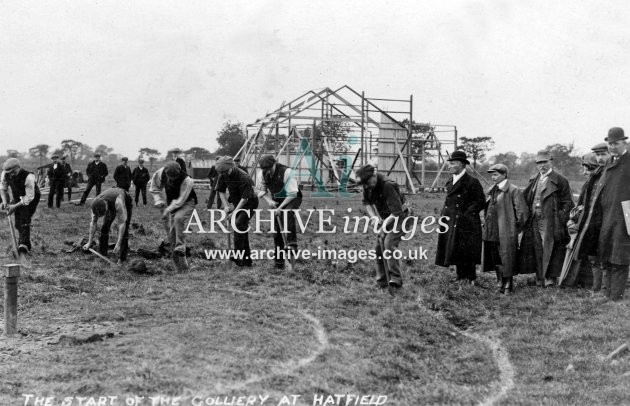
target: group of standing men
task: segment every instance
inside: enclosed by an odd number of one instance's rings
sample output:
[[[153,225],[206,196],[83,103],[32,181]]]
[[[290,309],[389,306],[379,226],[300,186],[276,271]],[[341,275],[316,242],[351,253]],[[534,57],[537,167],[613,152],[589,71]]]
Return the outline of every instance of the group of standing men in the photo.
[[[537,284],[542,287],[573,283],[580,274],[592,274],[594,291],[601,290],[609,299],[618,300],[624,296],[630,261],[630,155],[627,150],[627,139],[622,128],[610,128],[606,141],[593,146],[592,153],[583,157],[582,165],[589,178],[583,187],[575,208],[568,180],[553,168],[553,158],[548,151],[540,151],[536,157],[537,171],[523,191],[508,181],[509,168],[500,162],[488,168],[494,184],[486,193],[478,180],[465,169],[470,164],[464,151],[454,151],[447,162],[452,176],[446,184],[446,197],[441,215],[446,222],[440,226],[435,264],[445,267],[455,266],[456,272],[454,282],[476,284],[476,265],[482,264],[482,270],[495,272],[500,293],[513,293],[513,275],[535,272]],[[303,197],[289,168],[277,162],[271,154],[260,158],[261,184],[255,185],[252,177],[229,156],[219,158],[211,172],[212,188],[228,216],[236,215],[235,224],[240,233],[235,233],[234,250],[242,254],[233,259],[240,266],[252,266],[252,261],[247,230],[249,222],[262,197],[275,212],[275,244],[279,251],[297,250],[296,218],[290,209],[298,209]],[[128,192],[132,181],[136,187],[136,206],[141,192],[146,206],[146,189],[150,176],[141,159],[138,167],[131,171],[126,157],[114,173],[117,187],[101,193],[101,185],[108,172],[99,155],[87,167],[88,183],[80,204],[84,203],[92,187],[96,185],[97,195],[93,203],[88,247],[92,241],[98,218],[105,217],[99,247],[103,255],[107,250],[107,239],[112,222],[116,217],[120,228],[114,252],[124,261],[128,248],[128,230],[132,209],[132,200]],[[403,231],[386,232],[395,222],[404,220],[411,213],[397,184],[376,171],[372,165],[365,165],[357,171],[358,182],[364,187],[363,202],[369,215],[378,219],[381,231],[377,240],[377,283],[382,287],[400,288],[402,284],[399,261],[381,254],[397,249]],[[180,162],[172,161],[152,175],[150,188],[156,207],[161,209],[165,229],[172,243],[174,261],[179,269],[187,269],[185,227],[197,202],[192,180]],[[21,168],[18,159],[10,158],[4,163],[0,183],[1,206],[14,214],[20,235],[19,249],[23,252],[30,250],[30,221],[41,195],[33,175]],[[59,204],[59,185],[71,173],[68,166],[58,162],[56,155],[48,172],[51,182],[50,207],[54,190]],[[276,256],[276,267],[283,268],[286,261]],[[13,200],[9,200],[7,190],[12,190]],[[207,207],[212,207],[213,195]]]
[[[68,187],[68,200],[71,200],[72,188],[72,170],[70,166],[66,161],[66,156],[61,157],[61,162],[59,162],[59,156],[54,154],[51,158],[53,161],[49,167],[47,172],[47,176],[49,180],[48,208],[53,208],[53,201],[55,201],[56,207],[59,208],[63,197],[64,187]]]
[[[579,272],[592,274],[594,291],[602,290],[605,296],[613,300],[622,300],[627,283],[630,259],[630,157],[627,151],[627,139],[622,128],[610,128],[604,143],[599,143],[592,148],[592,153],[584,157],[582,163],[585,173],[590,177],[583,187],[575,209],[568,180],[553,169],[553,158],[548,151],[540,151],[536,157],[537,172],[530,180],[523,192],[508,181],[509,168],[500,162],[488,168],[494,184],[485,194],[478,180],[465,171],[469,162],[464,152],[455,151],[448,160],[452,177],[446,184],[447,196],[441,215],[448,217],[448,229],[444,227],[438,239],[436,264],[445,267],[456,266],[456,276],[453,281],[476,284],[476,264],[482,264],[482,270],[496,272],[499,291],[509,295],[513,290],[513,276],[520,273],[535,273],[538,286],[545,287],[574,281]],[[568,228],[574,231],[573,239]],[[482,210],[484,222],[479,217]]]

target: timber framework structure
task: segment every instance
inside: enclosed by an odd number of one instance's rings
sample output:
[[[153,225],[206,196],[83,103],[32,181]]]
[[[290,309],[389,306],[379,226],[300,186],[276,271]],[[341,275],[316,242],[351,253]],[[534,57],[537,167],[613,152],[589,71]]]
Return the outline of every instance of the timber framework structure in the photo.
[[[301,185],[314,188],[324,185],[327,190],[351,189],[355,182],[354,171],[365,164],[373,164],[377,170],[404,187],[408,193],[415,193],[420,190],[438,190],[443,176],[448,176],[445,170],[449,153],[457,148],[457,127],[452,125],[418,124],[413,120],[413,94],[407,99],[372,98],[345,85],[335,90],[328,88],[310,90],[288,102],[284,102],[276,109],[246,126],[246,141],[236,155],[254,178],[259,177],[258,162],[263,155],[270,154],[275,156],[277,161],[297,170],[297,177]]]

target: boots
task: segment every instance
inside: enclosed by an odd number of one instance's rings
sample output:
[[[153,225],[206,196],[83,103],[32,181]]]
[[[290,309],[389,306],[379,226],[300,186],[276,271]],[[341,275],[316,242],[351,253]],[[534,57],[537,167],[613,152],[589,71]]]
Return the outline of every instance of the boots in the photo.
[[[513,278],[511,277],[503,277],[501,282],[500,293],[509,295],[509,294],[513,293]]]
[[[185,253],[174,251],[173,254],[173,261],[176,268],[178,272],[183,272],[188,270],[189,268]]]
[[[497,282],[497,286],[498,288],[502,288],[503,283],[502,279],[502,268],[500,265],[496,265],[495,267]],[[502,291],[501,293],[503,293]]]

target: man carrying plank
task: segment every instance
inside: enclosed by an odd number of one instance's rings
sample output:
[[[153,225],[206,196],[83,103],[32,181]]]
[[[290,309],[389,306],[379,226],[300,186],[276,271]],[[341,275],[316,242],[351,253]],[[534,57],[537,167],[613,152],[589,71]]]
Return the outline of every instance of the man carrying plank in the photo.
[[[17,251],[21,254],[26,254],[32,249],[30,237],[31,218],[35,212],[40,199],[40,192],[33,174],[21,168],[19,160],[15,158],[8,158],[3,165],[3,170],[0,176],[0,194],[2,199],[1,210],[7,210],[8,215],[14,214],[15,224],[19,235]],[[11,189],[12,199],[9,199],[8,190]]]
[[[276,231],[274,238],[274,243],[278,250],[293,251],[297,251],[297,242],[296,221],[295,214],[292,210],[299,209],[302,201],[302,194],[298,187],[297,182],[290,168],[277,162],[273,155],[266,155],[260,158],[259,165],[262,171],[262,183],[259,189],[258,197],[265,199],[271,208],[277,210],[276,215],[274,219]],[[275,258],[275,267],[279,269],[284,268],[284,262],[283,258]],[[286,214],[286,226],[288,233],[282,234],[284,222],[284,214],[281,210],[289,210]],[[286,246],[285,240],[284,236],[286,236]]]
[[[92,215],[89,230],[88,242],[83,247],[84,252],[89,250],[93,242],[99,218],[104,216],[104,221],[101,229],[99,243],[99,251],[101,255],[106,256],[108,249],[110,228],[115,219],[118,225],[118,235],[116,244],[113,253],[119,257],[118,263],[119,265],[126,260],[129,249],[128,239],[129,233],[129,225],[131,220],[132,210],[132,199],[128,192],[120,188],[112,188],[98,195],[93,201],[91,207]]]
[[[363,185],[363,203],[369,216],[379,219],[380,227],[376,249],[377,260],[376,275],[376,281],[379,287],[384,288],[388,287],[397,288],[402,288],[402,276],[400,270],[400,263],[398,259],[394,259],[392,255],[397,248],[403,235],[402,224],[408,212],[405,208],[405,201],[396,182],[389,179],[382,174],[376,172],[374,166],[367,164],[357,170],[356,174],[360,184]]]

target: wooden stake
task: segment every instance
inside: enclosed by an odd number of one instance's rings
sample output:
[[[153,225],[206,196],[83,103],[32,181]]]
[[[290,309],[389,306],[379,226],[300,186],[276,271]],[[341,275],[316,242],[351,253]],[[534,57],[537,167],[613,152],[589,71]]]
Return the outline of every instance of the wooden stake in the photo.
[[[5,321],[4,328],[4,332],[6,336],[11,336],[17,333],[17,311],[18,307],[17,303],[18,293],[18,280],[20,273],[20,264],[10,264],[4,266],[5,268],[4,307],[4,317]]]

